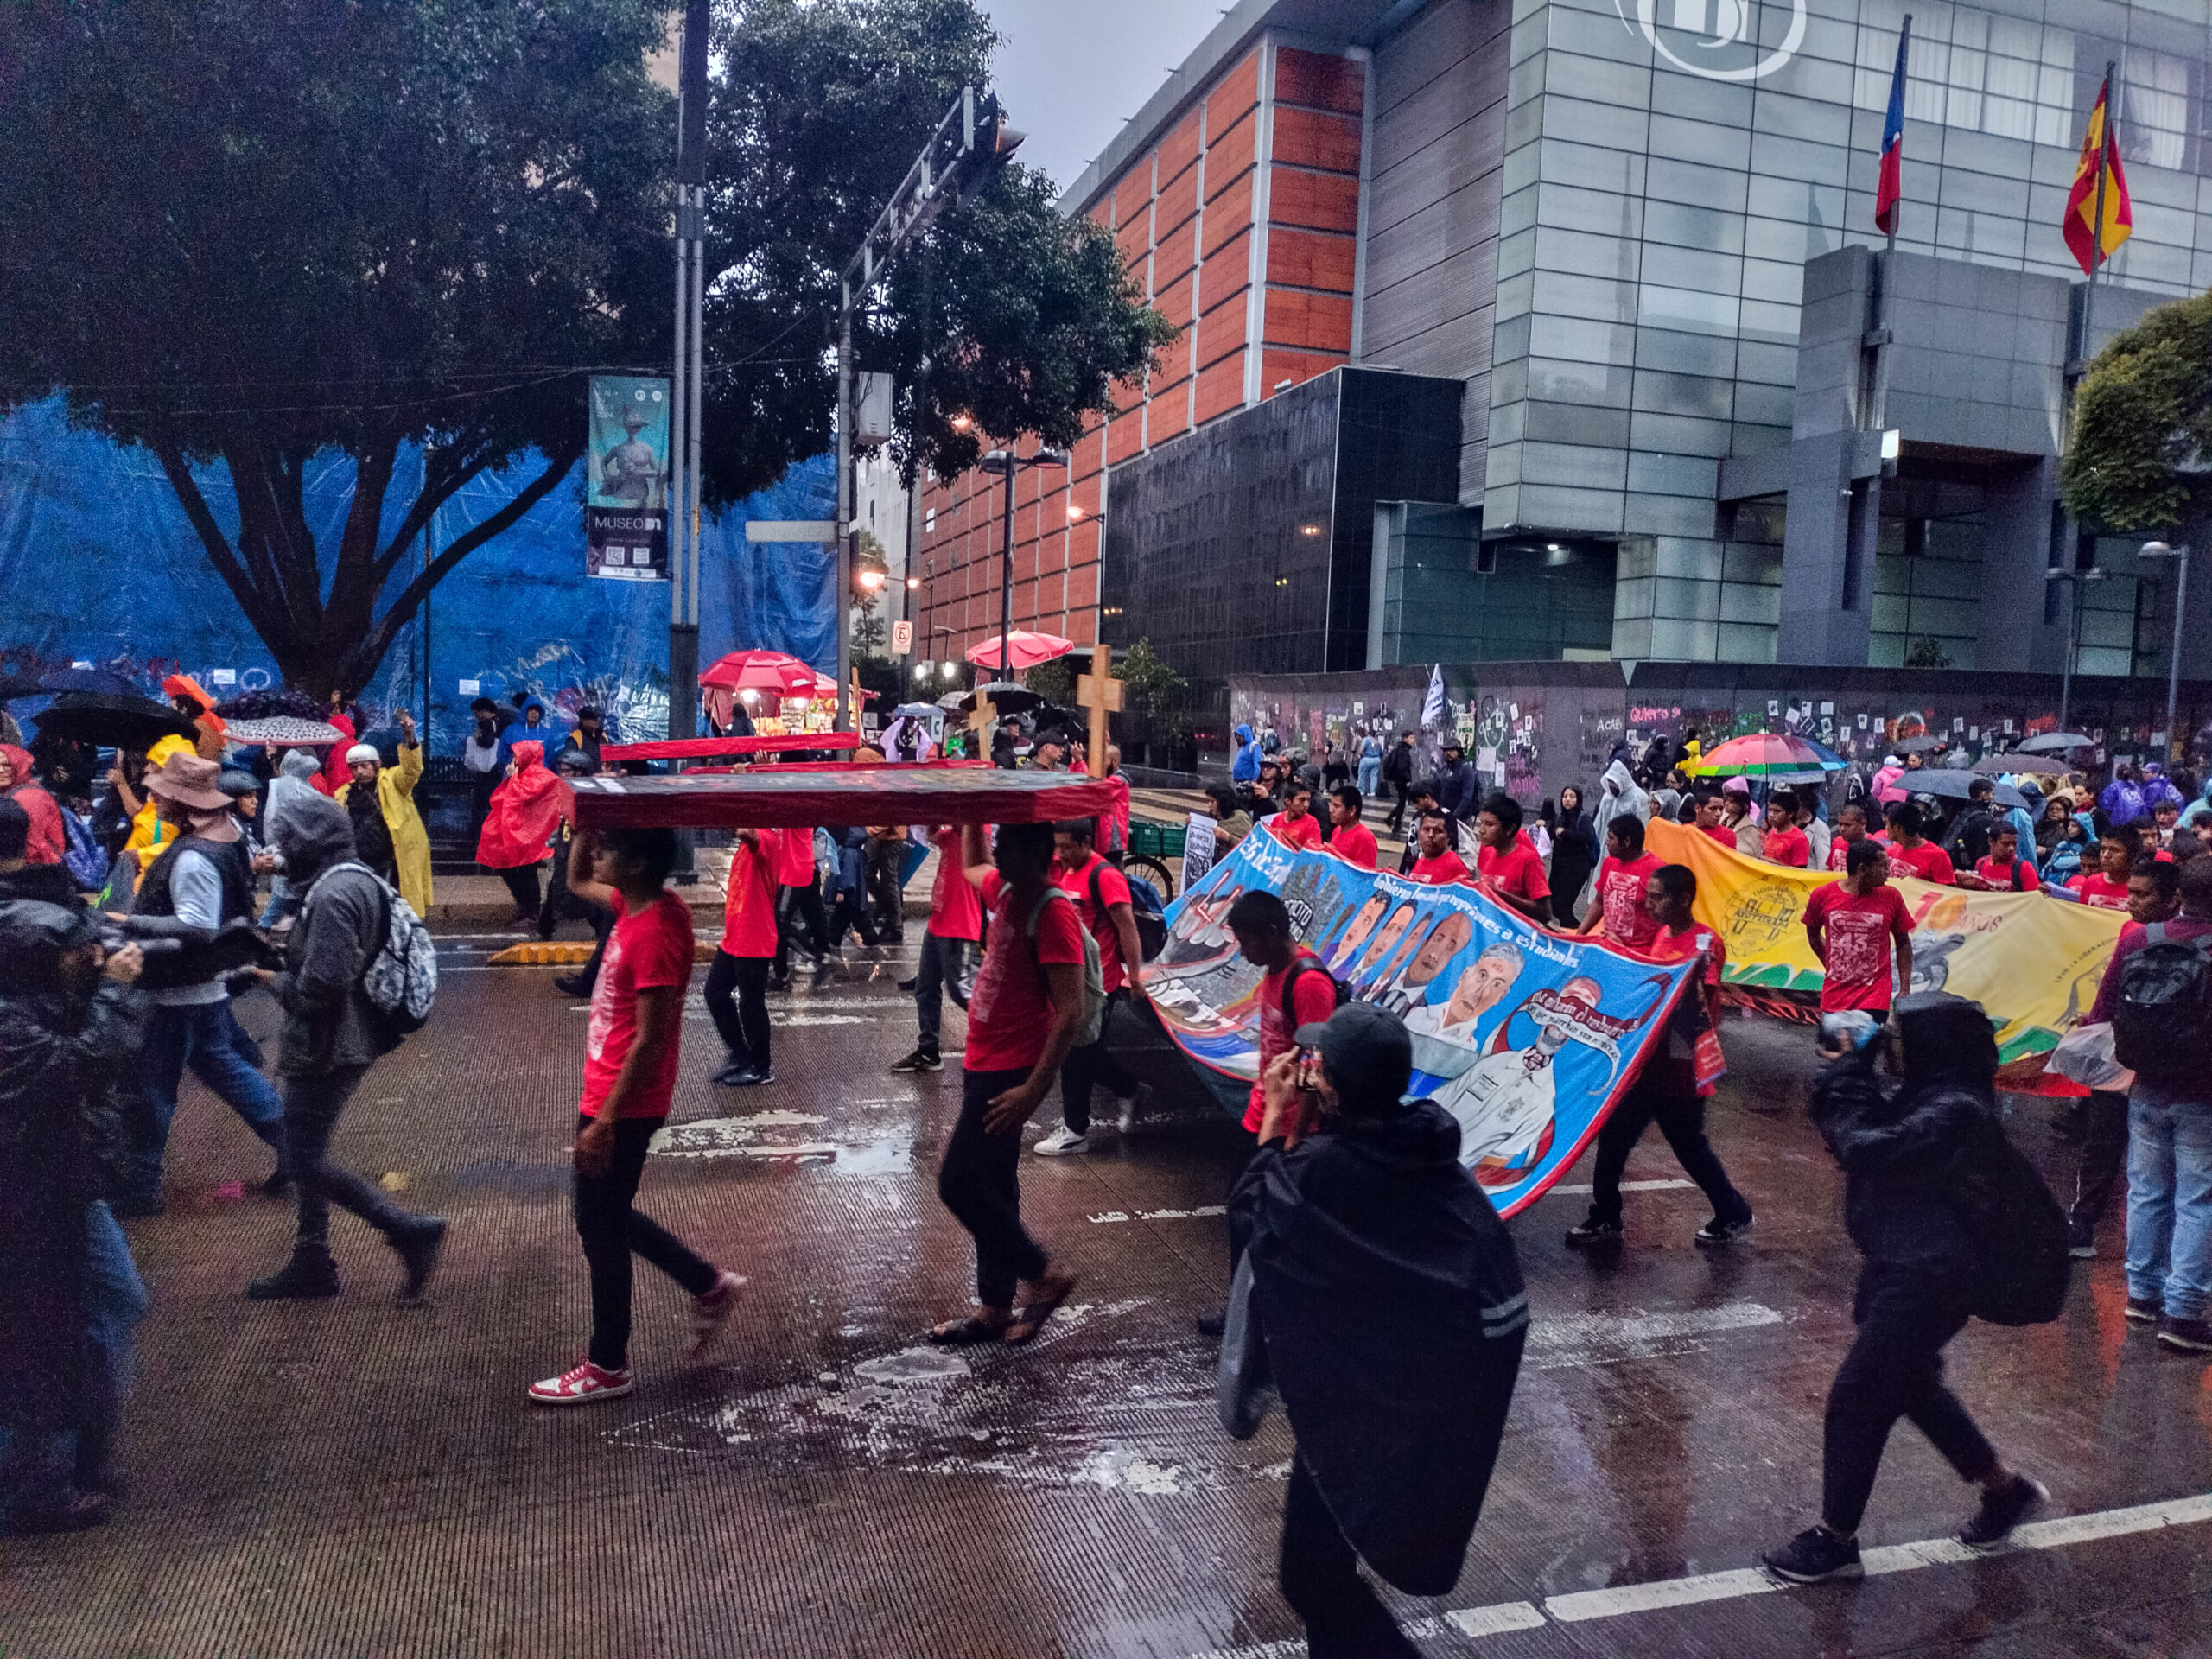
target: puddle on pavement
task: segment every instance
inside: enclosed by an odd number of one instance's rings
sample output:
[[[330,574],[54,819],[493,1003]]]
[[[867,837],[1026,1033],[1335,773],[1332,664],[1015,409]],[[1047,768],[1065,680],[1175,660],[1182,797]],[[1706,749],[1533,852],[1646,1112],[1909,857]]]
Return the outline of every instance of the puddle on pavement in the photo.
[[[571,1183],[572,1166],[565,1161],[555,1164],[524,1163],[506,1158],[474,1160],[457,1168],[453,1178],[460,1186],[497,1191],[525,1197],[568,1192]]]

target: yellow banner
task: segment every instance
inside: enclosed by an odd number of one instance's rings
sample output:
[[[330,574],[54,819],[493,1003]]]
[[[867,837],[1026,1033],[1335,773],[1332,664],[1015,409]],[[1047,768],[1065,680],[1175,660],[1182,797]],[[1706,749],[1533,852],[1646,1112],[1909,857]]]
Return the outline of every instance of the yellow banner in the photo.
[[[1942,990],[1976,1001],[1998,1021],[2001,1058],[2007,1065],[2047,1052],[2091,1005],[2126,915],[2032,893],[1979,892],[1893,878],[1915,922],[1913,991]],[[1655,820],[1647,826],[1647,846],[1664,861],[1688,865],[1699,879],[1695,917],[1720,934],[1727,950],[1726,982],[1748,988],[1818,994],[1824,976],[1802,925],[1806,901],[1814,889],[1840,876],[1793,869],[1745,856],[1689,826]]]

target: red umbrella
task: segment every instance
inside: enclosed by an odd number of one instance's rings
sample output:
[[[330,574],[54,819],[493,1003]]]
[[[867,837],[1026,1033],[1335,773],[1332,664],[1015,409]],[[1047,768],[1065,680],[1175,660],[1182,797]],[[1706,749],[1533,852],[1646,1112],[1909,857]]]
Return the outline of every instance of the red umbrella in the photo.
[[[769,650],[737,651],[724,656],[698,677],[702,687],[753,691],[781,696],[810,698],[816,695],[817,674],[810,665],[787,653]]]
[[[1027,670],[1058,658],[1074,649],[1073,642],[1060,636],[1015,629],[1007,638],[1008,651],[1014,669]],[[995,635],[965,652],[969,663],[1005,671],[1005,665],[1000,661],[1000,641]]]

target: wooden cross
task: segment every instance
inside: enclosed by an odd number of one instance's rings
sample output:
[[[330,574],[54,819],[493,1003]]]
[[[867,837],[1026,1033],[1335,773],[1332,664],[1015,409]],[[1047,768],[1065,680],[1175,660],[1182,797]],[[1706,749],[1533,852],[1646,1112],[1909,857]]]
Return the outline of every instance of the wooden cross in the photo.
[[[1092,653],[1092,671],[1078,677],[1077,683],[1077,704],[1090,711],[1087,753],[1090,775],[1096,779],[1105,777],[1109,713],[1122,709],[1126,685],[1105,671],[1109,660],[1104,647]]]
[[[969,716],[968,724],[970,730],[981,735],[983,740],[983,752],[987,756],[989,749],[988,740],[996,720],[996,709],[987,691],[979,690],[976,695],[975,707]]]

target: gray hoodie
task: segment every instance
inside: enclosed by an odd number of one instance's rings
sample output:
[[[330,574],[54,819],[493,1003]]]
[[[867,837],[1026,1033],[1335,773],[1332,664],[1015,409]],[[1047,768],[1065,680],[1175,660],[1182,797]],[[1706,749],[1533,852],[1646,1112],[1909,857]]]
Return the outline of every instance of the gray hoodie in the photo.
[[[278,1069],[285,1076],[315,1075],[371,1064],[385,1052],[380,1020],[362,987],[362,975],[385,938],[388,920],[383,891],[373,877],[360,870],[337,871],[318,882],[324,871],[356,856],[352,824],[344,809],[325,797],[293,804],[272,830],[295,891],[309,895],[288,940],[285,967],[269,987],[286,1012]]]

